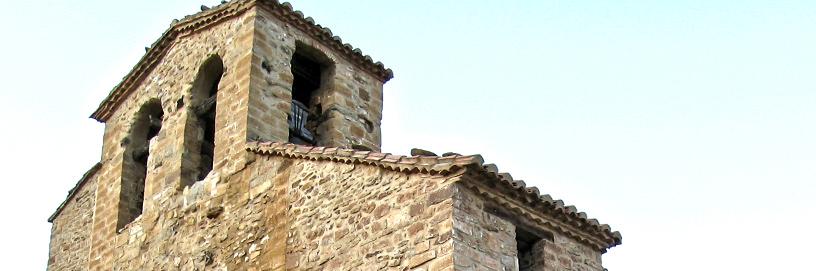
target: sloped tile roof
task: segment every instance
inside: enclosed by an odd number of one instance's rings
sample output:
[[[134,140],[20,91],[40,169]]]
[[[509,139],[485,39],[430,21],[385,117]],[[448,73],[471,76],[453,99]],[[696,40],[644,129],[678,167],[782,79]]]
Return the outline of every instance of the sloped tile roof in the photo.
[[[493,184],[502,186],[519,198],[522,198],[529,207],[556,219],[572,228],[591,233],[595,242],[603,244],[602,250],[622,244],[622,235],[616,231],[612,231],[609,225],[599,223],[596,219],[588,218],[586,213],[577,211],[576,207],[564,204],[562,200],[553,199],[549,194],[541,194],[538,188],[531,186],[520,180],[514,180],[510,174],[500,172],[495,164],[485,164],[483,158],[479,155],[423,156],[408,156],[331,147],[316,147],[277,142],[250,142],[246,150],[260,154],[312,160],[320,160],[345,163],[364,164],[376,166],[386,169],[403,172],[419,172],[443,174],[462,169],[473,169],[486,176]]]
[[[443,157],[433,156],[408,156],[392,154],[332,147],[317,147],[278,142],[249,142],[247,150],[255,153],[277,155],[287,157],[314,160],[327,160],[335,162],[375,165],[389,170],[405,172],[415,171],[420,172],[445,174],[470,165],[483,163],[482,157],[478,155],[460,155]]]
[[[333,35],[331,30],[318,24],[310,17],[305,17],[303,13],[296,10],[287,2],[281,3],[276,0],[233,0],[211,8],[202,7],[202,12],[186,16],[181,20],[174,20],[170,27],[147,50],[145,54],[120,83],[115,86],[90,117],[104,123],[128,95],[136,89],[139,84],[160,61],[166,54],[175,41],[199,30],[216,24],[239,15],[255,6],[266,9],[283,21],[296,27],[316,40],[333,49],[338,53],[384,82],[390,80],[393,76],[392,70],[387,68],[380,62],[376,62],[369,56],[363,54],[361,50],[343,42],[340,37]]]

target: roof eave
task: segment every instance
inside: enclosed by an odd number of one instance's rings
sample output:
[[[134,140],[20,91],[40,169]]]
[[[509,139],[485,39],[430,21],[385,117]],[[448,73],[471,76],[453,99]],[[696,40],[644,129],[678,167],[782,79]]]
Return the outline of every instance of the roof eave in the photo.
[[[555,200],[548,194],[540,194],[538,188],[533,186],[527,186],[523,180],[516,180],[508,173],[500,173],[495,164],[488,164],[478,165],[474,164],[469,167],[469,171],[481,176],[484,188],[488,188],[495,197],[504,197],[512,199],[520,206],[525,206],[529,213],[540,216],[550,218],[564,225],[555,225],[562,228],[565,232],[576,233],[575,237],[579,237],[594,245],[603,252],[622,243],[622,237],[619,231],[612,231],[610,226],[606,224],[601,224],[595,219],[587,217],[586,213],[579,212],[575,206],[567,205],[561,200]],[[476,187],[471,185],[472,189]]]

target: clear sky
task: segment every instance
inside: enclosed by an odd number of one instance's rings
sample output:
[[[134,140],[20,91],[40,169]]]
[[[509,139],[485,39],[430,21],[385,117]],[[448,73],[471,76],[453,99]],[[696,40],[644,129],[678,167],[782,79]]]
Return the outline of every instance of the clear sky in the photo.
[[[383,151],[406,154],[412,146],[440,152],[479,153],[502,169],[623,232],[624,242],[604,255],[604,265],[612,271],[683,270],[816,270],[811,259],[816,241],[816,181],[816,1],[687,0],[683,1],[588,0],[488,1],[295,1],[293,5],[395,71],[395,78],[386,84],[383,130]],[[99,160],[103,125],[88,118],[95,107],[169,25],[172,19],[196,12],[202,1],[100,1],[6,1],[0,23],[2,60],[0,94],[2,188],[0,192],[0,244],[5,270],[42,270],[46,264],[50,227],[46,220],[84,172]]]

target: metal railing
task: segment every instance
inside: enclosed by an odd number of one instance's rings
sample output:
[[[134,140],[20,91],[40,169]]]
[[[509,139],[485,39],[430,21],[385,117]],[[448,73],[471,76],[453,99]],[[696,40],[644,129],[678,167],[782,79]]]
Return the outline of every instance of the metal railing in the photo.
[[[314,135],[305,126],[307,122],[310,113],[307,106],[298,101],[294,100],[293,99],[292,104],[291,111],[288,117],[288,121],[290,134],[289,138],[290,142],[300,144],[304,143],[313,144],[315,143]],[[304,142],[295,142],[298,140]]]

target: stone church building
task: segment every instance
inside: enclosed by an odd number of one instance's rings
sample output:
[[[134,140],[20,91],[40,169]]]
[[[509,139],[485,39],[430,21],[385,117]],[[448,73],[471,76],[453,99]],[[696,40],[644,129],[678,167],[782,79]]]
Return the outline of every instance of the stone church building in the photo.
[[[621,235],[588,216],[484,162],[481,156],[413,150],[410,156],[384,153],[380,150],[384,83],[392,77],[392,72],[287,4],[272,0],[234,0],[173,22],[91,116],[105,125],[101,160],[83,175],[48,221],[52,223],[48,270],[560,270],[601,271],[601,254],[621,243]]]

